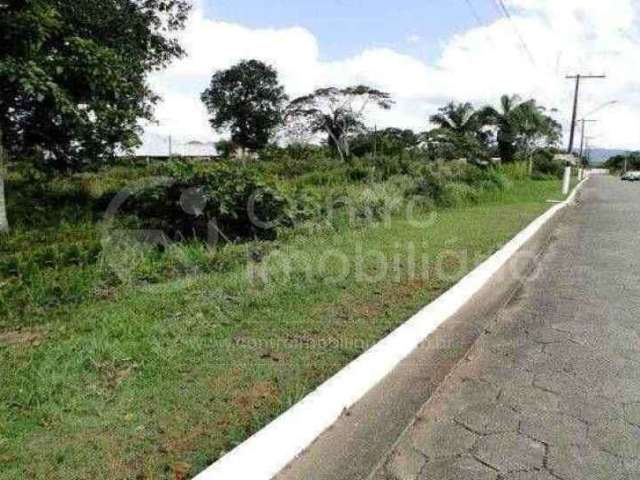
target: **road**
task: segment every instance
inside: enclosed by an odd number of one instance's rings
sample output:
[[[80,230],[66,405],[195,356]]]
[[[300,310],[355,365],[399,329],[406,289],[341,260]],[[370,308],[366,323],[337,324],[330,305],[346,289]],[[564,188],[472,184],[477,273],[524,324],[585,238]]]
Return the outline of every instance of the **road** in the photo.
[[[372,476],[372,480],[595,480],[640,479],[640,237],[640,184],[623,183],[613,177],[594,177],[586,184],[577,207],[570,209],[556,228],[554,238],[535,270],[512,301],[501,310],[495,323],[481,335],[472,348],[424,406],[393,449]]]

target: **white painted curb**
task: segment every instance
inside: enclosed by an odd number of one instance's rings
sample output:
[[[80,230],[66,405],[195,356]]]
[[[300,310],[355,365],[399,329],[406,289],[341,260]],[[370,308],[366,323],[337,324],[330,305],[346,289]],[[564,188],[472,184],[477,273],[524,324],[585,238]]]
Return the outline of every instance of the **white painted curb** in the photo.
[[[497,252],[467,275],[454,286],[315,390],[294,406],[194,478],[194,480],[270,480],[338,419],[344,410],[352,406],[385,377],[439,326],[453,315],[475,295],[506,263],[514,254],[560,210],[572,203],[578,190],[586,180],[579,184],[565,201],[552,207],[534,221]]]

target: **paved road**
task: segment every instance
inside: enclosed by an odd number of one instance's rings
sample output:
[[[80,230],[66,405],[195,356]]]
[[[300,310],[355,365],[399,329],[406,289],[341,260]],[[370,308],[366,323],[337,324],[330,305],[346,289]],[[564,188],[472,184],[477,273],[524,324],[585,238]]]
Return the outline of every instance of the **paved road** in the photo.
[[[371,478],[377,480],[595,480],[640,479],[640,237],[640,184],[626,184],[612,177],[594,177],[585,185],[578,207],[569,210],[555,232],[555,238],[531,277],[517,295],[501,312],[496,323],[482,335],[476,344],[420,412],[395,449]]]

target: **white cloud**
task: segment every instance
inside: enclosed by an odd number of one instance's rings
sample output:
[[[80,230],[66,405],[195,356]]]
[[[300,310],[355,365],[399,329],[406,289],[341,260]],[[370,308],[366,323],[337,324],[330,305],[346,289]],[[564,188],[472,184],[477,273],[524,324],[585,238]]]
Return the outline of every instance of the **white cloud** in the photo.
[[[640,110],[640,65],[637,59],[640,35],[636,25],[638,0],[508,0],[507,4],[513,12],[513,23],[502,18],[486,26],[473,28],[449,38],[439,58],[434,63],[389,49],[371,48],[339,61],[321,61],[316,37],[305,28],[255,29],[207,18],[197,7],[181,37],[189,57],[174,63],[168,70],[151,77],[151,84],[165,99],[157,110],[158,125],[148,126],[148,132],[202,139],[214,138],[199,98],[214,71],[228,67],[244,58],[258,58],[275,66],[290,96],[298,96],[320,86],[365,83],[391,92],[397,103],[391,111],[375,113],[371,120],[381,127],[389,125],[425,129],[429,115],[448,100],[495,103],[502,93],[518,93],[526,97],[533,96],[546,105],[560,110],[559,119],[567,126],[574,85],[563,77],[571,73],[609,73],[608,80],[584,81],[582,95],[583,114],[614,98],[619,104],[598,113],[599,122],[594,143],[601,146],[632,148],[640,146],[637,129]],[[518,40],[517,33],[524,38],[533,57],[532,62]],[[407,42],[419,41],[419,36],[409,35]]]

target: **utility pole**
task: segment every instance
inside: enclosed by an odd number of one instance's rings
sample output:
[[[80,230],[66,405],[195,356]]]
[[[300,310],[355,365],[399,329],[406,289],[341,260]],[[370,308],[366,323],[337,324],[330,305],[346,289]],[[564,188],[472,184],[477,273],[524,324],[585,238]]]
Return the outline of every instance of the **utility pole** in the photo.
[[[581,133],[580,154],[579,153],[580,158],[582,158],[584,153],[585,141],[585,124],[588,123],[592,123],[597,122],[597,120],[585,119],[584,118],[580,120],[581,124]]]
[[[591,140],[592,140],[597,137],[590,136],[586,136],[588,137],[585,137],[585,153],[587,158],[587,162],[589,162],[590,164],[592,147]]]
[[[568,151],[569,155],[573,153],[574,142],[575,134],[575,130],[577,118],[579,97],[581,80],[584,79],[605,79],[607,75],[586,75],[578,74],[576,75],[566,76],[566,79],[575,79],[576,81],[574,97],[572,119],[570,129],[570,137]]]

